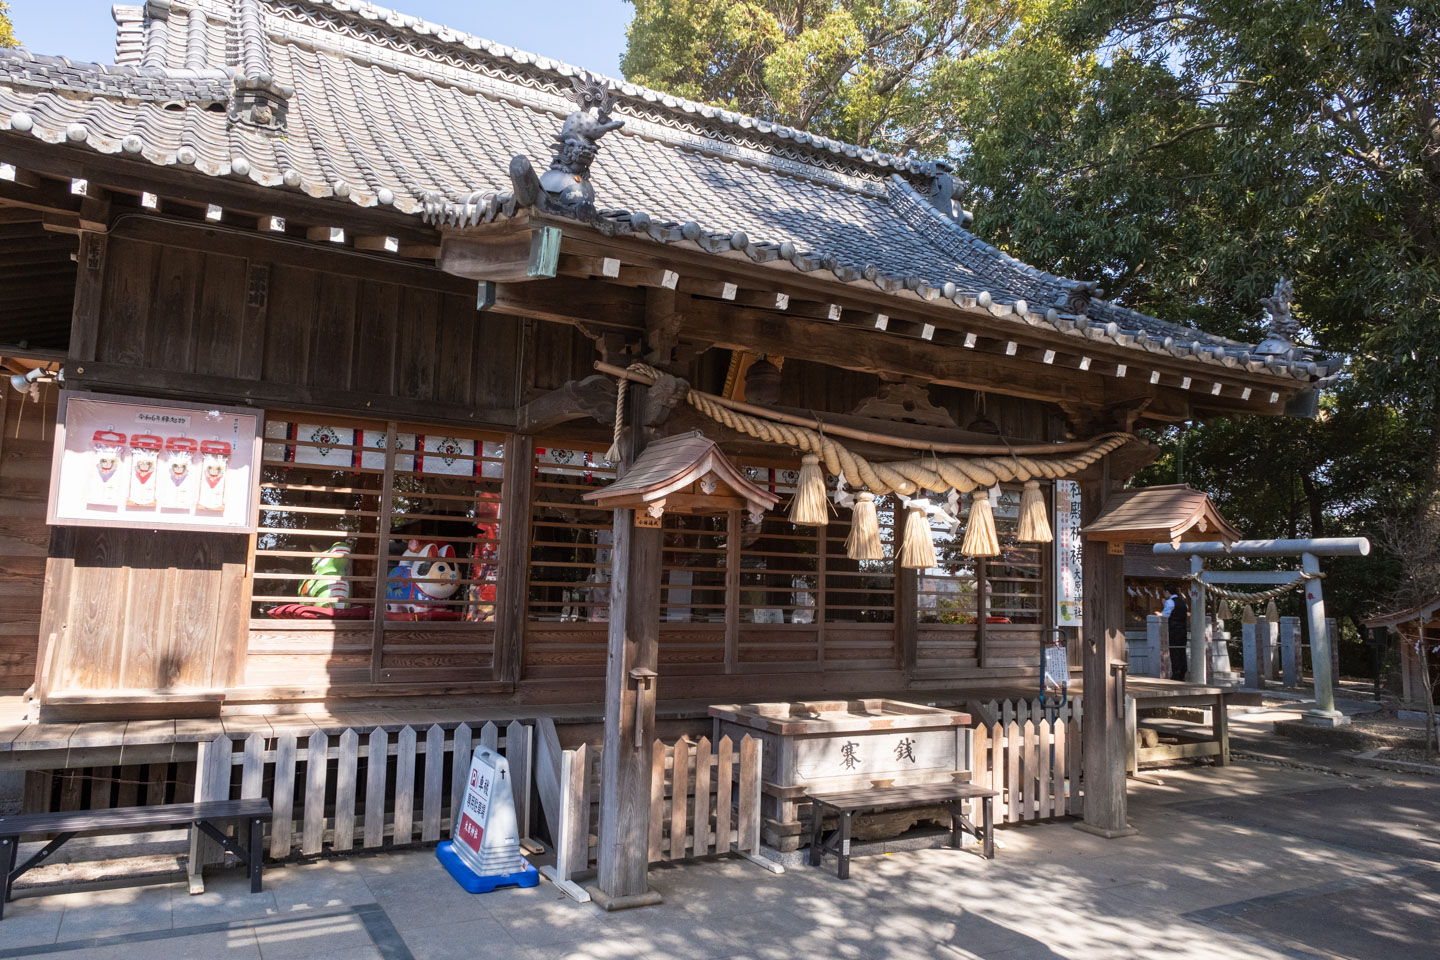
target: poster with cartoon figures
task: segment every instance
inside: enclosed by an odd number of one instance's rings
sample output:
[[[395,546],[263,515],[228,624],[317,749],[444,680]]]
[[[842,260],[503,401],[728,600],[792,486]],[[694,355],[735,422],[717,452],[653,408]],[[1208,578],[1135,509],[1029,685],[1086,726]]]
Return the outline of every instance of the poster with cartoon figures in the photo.
[[[166,528],[245,533],[252,529],[254,509],[254,480],[258,450],[257,434],[264,412],[246,408],[220,407],[62,390],[51,479],[48,518],[50,524]]]

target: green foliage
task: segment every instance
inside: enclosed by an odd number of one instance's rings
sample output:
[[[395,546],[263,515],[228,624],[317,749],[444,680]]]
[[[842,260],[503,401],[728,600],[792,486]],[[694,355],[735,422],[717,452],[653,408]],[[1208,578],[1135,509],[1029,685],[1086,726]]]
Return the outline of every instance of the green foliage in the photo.
[[[950,152],[950,126],[943,94],[948,66],[1000,50],[1018,27],[1025,0],[649,0],[629,0],[636,6],[621,67],[627,78],[683,96],[880,149],[939,157]]]
[[[1070,276],[1100,281],[1108,296],[1149,313],[1255,343],[1264,334],[1261,300],[1281,275],[1295,282],[1296,310],[1310,345],[1349,358],[1346,372],[1315,422],[1250,418],[1191,424],[1156,436],[1164,455],[1138,482],[1174,482],[1183,440],[1184,479],[1217,495],[1222,509],[1250,536],[1377,534],[1384,521],[1402,515],[1440,531],[1440,48],[1440,5],[1424,2],[1372,4],[1340,0],[1017,0],[1013,2],[860,2],[633,0],[637,10],[623,67],[631,79],[876,147],[950,158],[970,185],[977,232],[1018,257]],[[1343,612],[1361,615],[1422,574],[1393,554],[1352,563],[1354,589],[1328,586]]]
[[[8,4],[4,0],[0,0],[0,48],[21,46],[14,34],[12,25],[9,16]]]

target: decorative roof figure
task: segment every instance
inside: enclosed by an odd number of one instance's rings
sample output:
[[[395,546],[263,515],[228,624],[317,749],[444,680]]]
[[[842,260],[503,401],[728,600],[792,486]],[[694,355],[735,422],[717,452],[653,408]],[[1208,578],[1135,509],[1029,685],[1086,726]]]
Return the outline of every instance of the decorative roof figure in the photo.
[[[967,185],[953,177],[953,166],[938,160],[934,165],[934,175],[928,195],[928,199],[940,212],[964,226],[968,226],[973,220],[973,214],[960,206],[960,196],[965,192]]]
[[[1299,332],[1299,322],[1293,317],[1292,308],[1294,290],[1292,282],[1282,277],[1275,284],[1271,296],[1260,301],[1269,315],[1268,335],[1256,349],[1258,355],[1288,355],[1294,351]]]
[[[610,112],[616,100],[599,79],[588,75],[571,77],[573,91],[566,96],[580,107],[568,116],[555,140],[556,144],[550,169],[540,177],[540,185],[548,193],[565,205],[591,204],[594,200],[594,191],[589,180],[589,169],[599,150],[598,140],[604,135],[624,125],[624,121],[610,119]]]
[[[1103,291],[1095,281],[1083,281],[1072,280],[1063,282],[1062,289],[1054,305],[1062,311],[1079,317],[1087,315],[1092,299],[1103,298]]]

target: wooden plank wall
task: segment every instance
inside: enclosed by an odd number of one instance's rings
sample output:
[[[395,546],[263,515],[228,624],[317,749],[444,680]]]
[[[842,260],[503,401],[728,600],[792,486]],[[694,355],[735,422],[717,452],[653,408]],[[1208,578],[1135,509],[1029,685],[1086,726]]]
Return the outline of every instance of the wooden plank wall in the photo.
[[[80,271],[71,360],[74,385],[97,389],[446,424],[507,429],[523,401],[593,372],[594,345],[572,327],[475,312],[473,284],[429,269],[257,237],[140,222],[126,224],[106,237],[101,269]],[[247,632],[244,538],[72,530],[56,537],[50,596],[23,626],[7,627],[33,648],[33,623],[65,625],[48,690],[178,684],[276,686],[360,687],[375,682],[369,642],[346,628],[324,630],[281,624]],[[899,632],[864,625],[798,626],[748,626],[727,643],[720,630],[679,624],[662,628],[661,666],[688,695],[767,685],[770,676],[812,674],[816,691],[901,667]],[[540,700],[577,695],[604,675],[605,625],[529,623],[507,633],[504,651],[485,638],[465,649],[462,680],[479,677],[493,663],[513,663],[516,680],[533,683]],[[847,413],[878,388],[879,379],[789,358],[783,405]],[[982,414],[1010,439],[1040,439],[1056,434],[1044,405],[936,387],[931,397],[963,427]],[[440,670],[432,637],[387,632],[380,668],[391,680],[417,683]],[[917,657],[967,676],[975,659],[973,636],[938,636]],[[11,651],[0,635],[0,684],[9,673],[29,679],[35,654]],[[724,351],[713,351],[695,365],[696,385],[719,390]],[[516,522],[505,534],[529,539],[525,524]],[[16,544],[16,535],[0,527],[0,544]],[[38,555],[15,568],[34,575]],[[1028,636],[1017,659],[1030,660]],[[991,654],[1010,654],[1003,641]]]
[[[25,691],[35,676],[47,555],[50,536],[45,517],[57,393],[53,385],[41,386],[43,403],[35,403],[10,389],[8,382],[0,381],[0,497],[0,692]]]
[[[302,403],[359,413],[474,424],[485,414],[504,413],[497,426],[512,423],[518,388],[517,363],[522,323],[512,318],[475,312],[473,284],[433,271],[401,264],[378,265],[350,255],[296,248],[258,238],[195,235],[193,247],[148,242],[121,234],[109,236],[100,296],[88,298],[106,305],[93,319],[94,363],[84,376],[85,382],[273,405]]]
[[[243,650],[248,584],[245,574],[248,544],[244,537],[172,531],[137,531],[107,528],[56,527],[51,542],[50,577],[52,588],[46,593],[45,630],[55,633],[55,644],[44,683],[45,694],[123,689],[225,688],[239,681],[237,650]]]

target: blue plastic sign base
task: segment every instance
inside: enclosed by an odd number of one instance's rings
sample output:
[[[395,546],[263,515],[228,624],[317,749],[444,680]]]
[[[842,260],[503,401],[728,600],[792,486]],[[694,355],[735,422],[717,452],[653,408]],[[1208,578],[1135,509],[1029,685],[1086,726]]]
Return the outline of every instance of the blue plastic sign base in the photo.
[[[514,873],[486,876],[479,875],[463,862],[454,849],[451,841],[442,841],[436,847],[436,857],[463,889],[472,894],[487,893],[501,887],[512,886],[524,888],[535,887],[539,882],[539,870],[522,858],[523,869]]]

